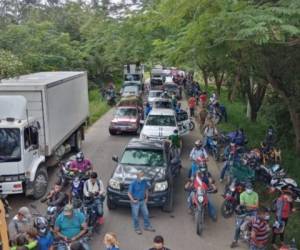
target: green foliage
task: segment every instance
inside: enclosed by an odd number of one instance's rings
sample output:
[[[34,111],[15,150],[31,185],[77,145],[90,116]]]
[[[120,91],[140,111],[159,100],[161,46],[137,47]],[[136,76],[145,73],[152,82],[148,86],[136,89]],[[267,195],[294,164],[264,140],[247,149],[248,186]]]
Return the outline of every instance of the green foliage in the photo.
[[[89,109],[90,113],[89,122],[90,125],[97,121],[101,116],[107,112],[110,108],[107,104],[106,101],[101,98],[99,90],[96,88],[89,90]]]
[[[9,51],[1,50],[0,48],[0,79],[12,77],[20,74],[24,72],[24,68],[22,62],[15,56],[10,52]]]

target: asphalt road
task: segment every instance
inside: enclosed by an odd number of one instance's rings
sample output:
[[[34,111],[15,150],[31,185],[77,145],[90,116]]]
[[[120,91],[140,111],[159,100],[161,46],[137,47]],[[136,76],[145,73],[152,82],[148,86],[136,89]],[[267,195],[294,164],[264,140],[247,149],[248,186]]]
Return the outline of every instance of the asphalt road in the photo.
[[[234,230],[234,219],[222,219],[220,212],[220,206],[223,199],[221,196],[224,186],[217,182],[219,192],[213,196],[218,212],[218,222],[213,222],[207,217],[205,221],[205,228],[201,237],[196,235],[196,229],[193,217],[187,213],[186,195],[183,189],[187,174],[187,170],[190,166],[190,162],[188,156],[195,140],[200,137],[199,129],[195,129],[193,132],[183,138],[183,145],[182,159],[184,168],[181,175],[175,182],[175,190],[174,213],[165,213],[158,209],[150,209],[151,221],[156,231],[155,233],[145,232],[141,235],[137,235],[132,228],[130,210],[129,208],[118,208],[112,211],[108,211],[105,205],[105,222],[101,229],[100,235],[94,235],[91,244],[93,250],[104,250],[104,246],[102,242],[104,233],[114,231],[118,236],[122,250],[145,250],[151,247],[153,238],[157,234],[161,234],[165,239],[166,246],[173,250],[197,250],[201,249],[210,250],[223,250],[228,249],[232,239]],[[133,136],[110,136],[108,132],[108,127],[113,114],[113,110],[111,110],[86,131],[86,139],[83,145],[83,150],[88,158],[92,160],[94,166],[106,185],[114,169],[115,165],[111,158],[113,154],[120,155],[124,147]],[[8,198],[15,212],[17,208],[24,205],[29,206],[31,202],[37,206],[40,211],[45,211],[45,206],[38,201],[31,201],[20,195]],[[217,181],[219,170],[214,161],[210,158],[209,169]],[[53,183],[56,178],[55,171],[51,171],[50,176],[50,182]],[[243,243],[241,243],[244,250]]]

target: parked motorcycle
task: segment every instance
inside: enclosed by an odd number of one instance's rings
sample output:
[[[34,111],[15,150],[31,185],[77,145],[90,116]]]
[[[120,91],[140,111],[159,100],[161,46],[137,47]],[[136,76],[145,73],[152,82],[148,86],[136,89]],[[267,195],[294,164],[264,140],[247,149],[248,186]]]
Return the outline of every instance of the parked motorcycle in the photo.
[[[224,200],[221,206],[221,211],[222,215],[224,218],[228,218],[232,216],[235,210],[235,209],[239,203],[239,197],[241,193],[245,190],[245,184],[241,182],[238,182],[235,178],[231,183],[231,184],[227,186],[223,195],[224,199]]]
[[[271,183],[269,182],[273,179],[271,178],[282,178],[286,176],[286,172],[285,171],[279,164],[276,164],[270,167],[266,167],[265,165],[261,165],[257,166],[255,170],[256,172],[256,179],[264,183]]]
[[[287,177],[276,177],[276,176],[272,178],[270,182],[270,191],[273,192],[276,190],[281,191],[285,189],[296,189],[298,188],[298,184],[297,183],[294,179]]]

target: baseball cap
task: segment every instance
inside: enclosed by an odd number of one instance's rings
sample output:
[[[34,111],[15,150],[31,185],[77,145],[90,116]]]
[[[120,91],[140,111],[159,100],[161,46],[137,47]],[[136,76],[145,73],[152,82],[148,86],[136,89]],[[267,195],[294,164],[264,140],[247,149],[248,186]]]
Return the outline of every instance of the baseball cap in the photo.
[[[73,211],[73,207],[72,204],[68,204],[64,207],[64,208],[63,212],[64,210],[64,215],[69,216],[67,215],[71,215]]]

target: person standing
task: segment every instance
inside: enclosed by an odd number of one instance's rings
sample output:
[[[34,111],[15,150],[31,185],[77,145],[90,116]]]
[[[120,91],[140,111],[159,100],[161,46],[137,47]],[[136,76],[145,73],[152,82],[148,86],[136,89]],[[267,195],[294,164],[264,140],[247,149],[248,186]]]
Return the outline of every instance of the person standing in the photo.
[[[119,246],[119,242],[118,241],[115,233],[106,233],[104,237],[104,241],[103,241],[106,247],[106,250],[120,250]]]
[[[288,219],[291,213],[292,212],[296,210],[293,207],[293,199],[291,193],[287,190],[285,190],[277,199],[275,203],[275,208],[276,220],[273,226],[272,239],[272,244],[274,248],[277,247],[275,243],[276,241],[277,236],[279,235],[282,246],[284,243],[284,234]]]
[[[194,117],[195,110],[196,104],[196,97],[195,99],[194,95],[190,97],[188,101],[188,104],[190,112],[190,116],[193,117]]]
[[[154,237],[153,243],[153,247],[148,250],[170,250],[170,249],[165,247],[164,244],[164,238],[160,235],[158,235]]]
[[[148,189],[150,188],[150,184],[144,179],[144,174],[142,171],[137,173],[137,179],[133,181],[132,182],[129,187],[128,194],[128,196],[130,200],[132,215],[133,224],[135,232],[141,236],[142,232],[139,225],[139,211],[141,210],[142,216],[143,214],[144,224],[144,230],[148,231],[155,232],[155,229],[153,229],[150,223],[149,216],[149,212],[147,207],[148,195]]]
[[[171,156],[178,158],[180,156],[181,144],[181,140],[179,136],[178,131],[176,128],[173,132],[173,134],[168,137],[168,141],[170,142],[171,146],[172,153],[173,155]]]

